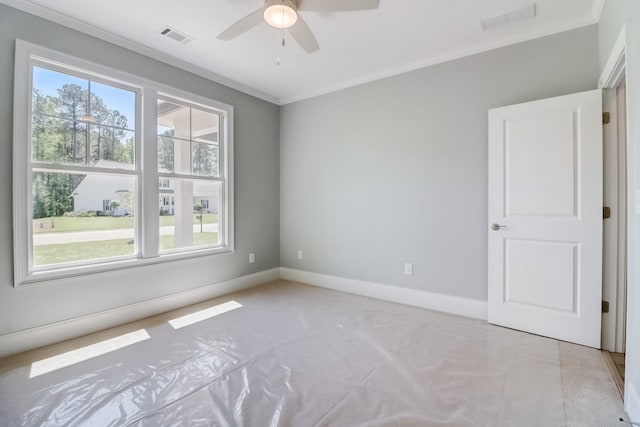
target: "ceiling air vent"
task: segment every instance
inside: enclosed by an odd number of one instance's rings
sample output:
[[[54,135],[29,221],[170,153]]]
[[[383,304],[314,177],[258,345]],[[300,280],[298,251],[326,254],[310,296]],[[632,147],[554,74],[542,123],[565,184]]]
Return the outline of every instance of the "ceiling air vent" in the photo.
[[[170,38],[183,44],[188,43],[194,39],[185,34],[169,26],[166,26],[161,29],[160,34]]]
[[[492,30],[512,24],[521,21],[533,18],[537,16],[536,4],[535,3],[520,9],[481,21],[481,27],[483,31],[487,31]]]

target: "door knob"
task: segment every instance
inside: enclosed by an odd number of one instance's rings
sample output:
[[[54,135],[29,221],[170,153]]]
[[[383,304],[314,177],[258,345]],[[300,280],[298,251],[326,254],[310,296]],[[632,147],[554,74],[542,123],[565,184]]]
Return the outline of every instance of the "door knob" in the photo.
[[[502,225],[495,223],[491,225],[491,229],[495,231],[497,231],[503,228],[507,228],[507,226],[506,225]]]

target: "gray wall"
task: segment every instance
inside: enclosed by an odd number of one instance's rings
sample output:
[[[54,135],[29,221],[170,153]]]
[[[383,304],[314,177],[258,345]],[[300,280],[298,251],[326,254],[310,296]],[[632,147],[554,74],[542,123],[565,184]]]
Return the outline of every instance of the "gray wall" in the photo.
[[[602,71],[621,30],[623,24],[631,20],[632,8],[632,0],[605,0],[598,25],[598,38],[599,58],[600,70]]]
[[[7,333],[138,302],[272,268],[279,266],[279,122],[279,107],[252,97],[154,60],[61,26],[18,11],[0,4],[0,151],[0,325],[0,335]],[[114,272],[105,277],[86,276],[14,289],[13,282],[12,236],[12,135],[14,60],[14,45],[17,38],[54,49],[233,105],[235,109],[235,225],[236,253],[206,257]],[[256,251],[256,264],[248,265],[249,251]]]
[[[596,88],[598,75],[597,26],[583,28],[483,53],[285,106],[281,110],[280,182],[281,188],[281,264],[286,267],[482,300],[487,298],[487,112],[490,108],[588,90]],[[404,261],[414,263],[414,276],[403,276]],[[296,260],[297,249],[303,250],[304,260]]]

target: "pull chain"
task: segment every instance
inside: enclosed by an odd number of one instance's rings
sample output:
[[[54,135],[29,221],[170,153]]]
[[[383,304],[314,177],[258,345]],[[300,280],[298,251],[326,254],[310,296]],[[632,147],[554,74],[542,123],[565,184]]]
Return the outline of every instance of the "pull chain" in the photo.
[[[276,52],[275,50],[276,58],[276,65],[279,66],[280,66],[281,62],[280,59],[278,43],[280,39],[281,35],[279,31],[277,32],[276,33],[276,42],[277,42],[275,46]]]
[[[283,50],[286,45],[284,34],[284,28],[281,28],[277,35],[278,38],[281,38],[281,46]],[[281,8],[282,12],[282,19],[281,21],[284,25],[285,19],[285,11],[284,7]],[[277,53],[276,55],[276,65],[279,66],[281,65],[280,57]]]
[[[279,45],[280,43],[282,50],[286,45],[286,43],[284,33],[284,29],[281,29],[279,33],[278,34],[278,38],[280,42]],[[276,65],[279,66],[281,65],[280,55],[276,54]]]

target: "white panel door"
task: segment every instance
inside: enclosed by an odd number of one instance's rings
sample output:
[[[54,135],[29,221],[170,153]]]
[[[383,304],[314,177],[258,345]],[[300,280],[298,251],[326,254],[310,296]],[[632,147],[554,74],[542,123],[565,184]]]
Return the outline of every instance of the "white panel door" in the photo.
[[[602,277],[602,134],[601,91],[587,92],[489,110],[489,210],[488,319],[490,323],[593,347],[600,348]]]

